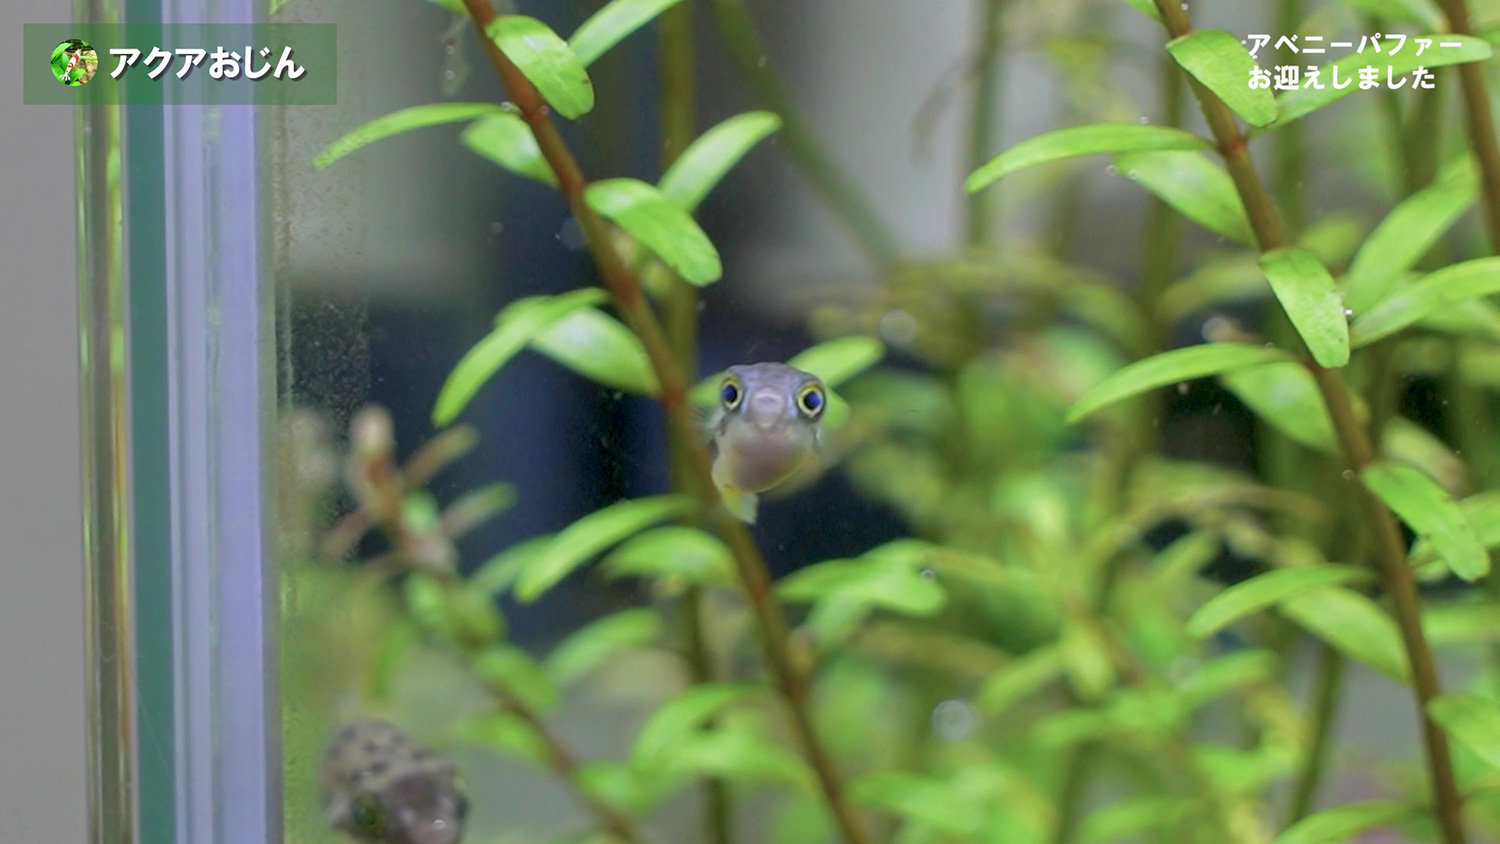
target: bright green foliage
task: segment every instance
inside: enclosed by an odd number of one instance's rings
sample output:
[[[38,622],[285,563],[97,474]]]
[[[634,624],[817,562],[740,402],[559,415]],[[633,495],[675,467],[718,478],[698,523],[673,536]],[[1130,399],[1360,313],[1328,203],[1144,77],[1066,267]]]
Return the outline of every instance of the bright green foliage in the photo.
[[[817,376],[829,388],[837,387],[879,362],[884,353],[884,346],[876,339],[863,337],[846,337],[830,341],[805,350],[788,360],[788,364]]]
[[[1366,345],[1403,329],[1430,315],[1468,300],[1500,293],[1500,258],[1483,258],[1448,266],[1425,276],[1420,281],[1398,288],[1357,318],[1353,325],[1353,341],[1356,346]]]
[[[1242,243],[1253,244],[1254,236],[1229,176],[1223,169],[1196,151],[1168,150],[1126,153],[1116,157],[1116,166],[1128,178],[1141,184],[1186,217],[1215,232]]]
[[[541,297],[519,300],[500,313],[495,328],[460,360],[438,394],[433,413],[434,424],[441,426],[453,421],[483,385],[511,358],[522,350],[548,326],[572,312],[587,307],[600,304],[608,298],[601,289],[588,288],[552,297]]]
[[[593,183],[585,189],[585,199],[596,212],[615,223],[650,249],[686,281],[701,287],[716,281],[722,276],[722,267],[716,249],[703,231],[687,212],[658,189],[639,180],[620,178]]]
[[[585,68],[630,34],[651,21],[681,0],[611,0],[580,25],[568,41],[568,45]]]
[[[1287,361],[1287,355],[1279,350],[1246,345],[1226,344],[1190,347],[1162,353],[1124,368],[1095,386],[1076,402],[1068,413],[1068,422],[1075,422],[1114,403],[1162,386],[1230,372],[1249,367]]]
[[[782,120],[772,112],[756,111],[731,117],[707,131],[690,145],[664,173],[658,186],[661,192],[691,213],[733,167],[758,143],[778,130]]]
[[[1419,811],[1412,805],[1388,801],[1374,801],[1342,805],[1304,818],[1277,838],[1275,844],[1332,844],[1349,841],[1369,830],[1385,826]]]
[[[1303,445],[1325,452],[1337,451],[1336,437],[1326,406],[1310,373],[1300,363],[1284,362],[1242,369],[1220,376],[1221,382],[1264,421]]]
[[[969,176],[965,185],[966,191],[975,192],[1012,173],[1044,163],[1083,156],[1153,150],[1201,150],[1209,147],[1208,141],[1177,129],[1135,124],[1096,124],[1052,131],[1019,143],[990,161]]]
[[[661,621],[655,613],[646,609],[632,609],[607,616],[573,633],[556,647],[547,658],[545,664],[550,675],[559,684],[566,685],[584,676],[602,665],[622,651],[646,646],[656,641],[663,634]]]
[[[1279,603],[1286,598],[1320,587],[1339,585],[1368,579],[1368,571],[1346,566],[1323,565],[1281,569],[1257,576],[1225,590],[1203,606],[1188,619],[1186,629],[1189,634],[1202,637],[1214,634],[1226,626],[1245,616]]]
[[[441,124],[466,121],[505,114],[500,105],[485,103],[437,103],[406,108],[371,121],[340,137],[320,152],[314,160],[314,167],[320,169],[361,148],[382,139],[413,130]]]
[[[618,320],[594,308],[582,308],[570,312],[541,330],[530,342],[533,348],[570,369],[602,385],[641,395],[655,395],[660,388],[644,348],[636,336]]]
[[[552,186],[556,186],[556,178],[551,168],[545,160],[531,130],[519,115],[511,113],[500,113],[476,121],[462,133],[461,140],[469,149],[517,174]]]
[[[1439,555],[1456,575],[1472,581],[1486,575],[1490,568],[1489,557],[1474,528],[1456,502],[1431,478],[1412,467],[1393,463],[1377,463],[1365,468],[1361,475],[1364,484],[1377,495],[1416,532],[1429,540]]]
[[[584,63],[556,33],[539,20],[521,15],[501,15],[490,22],[485,33],[529,80],[548,104],[564,117],[575,119],[591,111],[594,105],[594,91]]]
[[[624,539],[654,524],[687,513],[692,507],[690,500],[679,496],[661,496],[653,498],[623,501],[585,516],[562,530],[534,557],[528,560],[517,578],[515,595],[524,602],[534,601],[573,571],[591,558]]]
[[[1279,302],[1316,361],[1322,366],[1331,368],[1343,366],[1348,363],[1350,352],[1349,327],[1341,297],[1335,288],[1335,281],[1315,256],[1301,249],[1283,249],[1263,254],[1261,265]]]
[[[1195,30],[1167,44],[1167,49],[1180,66],[1221,99],[1247,122],[1255,126],[1264,126],[1277,118],[1277,106],[1271,90],[1266,87],[1250,87],[1251,72],[1258,68],[1257,62],[1241,44],[1239,37],[1222,30]]]
[[[1352,658],[1397,680],[1405,681],[1409,675],[1409,667],[1395,623],[1369,599],[1358,593],[1343,588],[1322,588],[1283,600],[1280,606],[1282,612],[1301,626]]]
[[[1500,703],[1471,694],[1451,694],[1434,699],[1428,705],[1428,712],[1456,741],[1477,755],[1492,767],[1500,769]]]

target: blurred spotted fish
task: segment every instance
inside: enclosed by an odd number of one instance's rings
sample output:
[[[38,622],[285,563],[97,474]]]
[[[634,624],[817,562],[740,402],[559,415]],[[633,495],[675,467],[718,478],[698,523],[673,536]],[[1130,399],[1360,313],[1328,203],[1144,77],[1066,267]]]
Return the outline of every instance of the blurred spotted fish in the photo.
[[[424,747],[393,725],[382,720],[362,719],[346,723],[330,741],[322,757],[321,786],[326,816],[332,825],[370,844],[456,844],[461,840],[469,802],[453,765]]]

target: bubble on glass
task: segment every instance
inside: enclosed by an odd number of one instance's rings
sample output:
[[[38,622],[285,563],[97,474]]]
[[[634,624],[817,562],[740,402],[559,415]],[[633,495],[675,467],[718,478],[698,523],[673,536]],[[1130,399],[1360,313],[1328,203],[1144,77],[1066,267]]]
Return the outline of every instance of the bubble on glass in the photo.
[[[1119,170],[1116,165],[1112,164],[1108,164],[1106,168],[1106,173],[1112,176],[1119,174]]]
[[[1355,478],[1355,472],[1351,469],[1344,469],[1341,473],[1342,478],[1347,481],[1353,481]]]
[[[1347,317],[1351,317],[1354,315],[1354,311],[1349,308],[1344,308],[1344,315]]]
[[[879,321],[878,329],[881,336],[887,343],[897,346],[905,346],[911,343],[915,338],[918,326],[914,317],[905,310],[895,309],[884,314]]]
[[[1149,120],[1148,116],[1142,116],[1138,118],[1138,122],[1143,125],[1148,124]]]
[[[972,734],[977,724],[977,718],[973,706],[966,701],[954,699],[942,702],[933,709],[931,717],[933,731],[939,738],[949,741],[963,740]]]
[[[1189,391],[1189,385],[1186,381],[1178,383],[1176,388],[1179,395],[1186,395]]]
[[[495,235],[501,234],[504,230],[504,226],[502,222],[498,221],[493,221],[490,225],[490,232]]]
[[[1133,180],[1138,179],[1138,170],[1132,169],[1127,172],[1127,177]]]
[[[935,580],[937,576],[935,571],[927,566],[919,570],[920,577],[930,580]]]
[[[559,241],[569,250],[578,251],[586,248],[587,242],[581,226],[576,218],[570,216],[561,226],[556,236]]]

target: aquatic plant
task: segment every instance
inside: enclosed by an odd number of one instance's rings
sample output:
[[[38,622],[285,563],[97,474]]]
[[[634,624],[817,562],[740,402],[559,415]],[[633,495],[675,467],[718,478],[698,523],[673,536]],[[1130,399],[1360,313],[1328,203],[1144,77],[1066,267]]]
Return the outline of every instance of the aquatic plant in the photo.
[[[1068,83],[1070,125],[994,151],[998,73],[1010,45],[1008,3],[983,0],[973,63],[966,241],[949,255],[907,256],[810,130],[765,59],[743,0],[702,0],[761,108],[695,135],[689,0],[612,0],[565,39],[539,19],[495,12],[488,0],[444,1],[470,21],[509,103],[439,103],[402,110],[351,132],[317,157],[320,168],[379,138],[437,123],[466,122],[462,143],[515,175],[554,186],[569,202],[603,285],[510,303],[437,394],[432,421],[449,426],[505,362],[529,349],[609,388],[656,398],[670,426],[672,493],[616,503],[471,568],[455,559],[453,535],[503,507],[509,488],[483,490],[441,512],[422,488],[436,458],[457,459],[463,437],[452,429],[398,470],[388,420],[362,415],[349,465],[358,509],[335,534],[334,558],[365,528],[385,532],[414,627],[457,654],[493,697],[492,709],[454,729],[467,740],[540,763],[573,789],[590,826],[618,841],[653,841],[652,813],[696,782],[708,841],[738,841],[735,806],[751,787],[770,786],[776,809],[767,840],[871,842],[1343,841],[1378,828],[1450,844],[1500,832],[1500,692],[1494,682],[1500,627],[1491,557],[1500,540],[1500,441],[1491,422],[1500,375],[1500,258],[1500,163],[1482,65],[1492,54],[1461,0],[1331,4],[1329,10],[1388,32],[1413,28],[1458,46],[1390,62],[1460,84],[1467,137],[1452,134],[1436,96],[1386,97],[1391,206],[1377,226],[1359,209],[1311,218],[1302,200],[1308,153],[1302,122],[1359,89],[1249,86],[1258,64],[1236,35],[1192,28],[1186,4],[1129,2],[1162,27],[1160,118],[1090,121],[1101,100],[1088,81],[1110,29],[1061,13],[1051,50]],[[723,274],[717,250],[692,217],[700,202],[752,147],[778,131],[792,160],[869,256],[877,292],[867,301],[828,303],[810,321],[827,339],[791,361],[828,384],[831,449],[860,490],[903,515],[913,536],[773,579],[751,531],[719,505],[694,405],[712,404],[717,382],[696,372],[696,295]],[[1027,169],[1098,155],[1152,196],[1137,277],[1129,288],[1077,260],[1078,188],[1061,182],[1054,241],[1000,240],[998,188]],[[556,125],[594,107],[588,67],[622,38],[660,18],[664,160],[660,181],[587,177]],[[580,761],[550,718],[573,684],[622,653],[654,646],[681,653],[680,687],[662,696],[621,760]],[[1411,696],[1420,766],[1359,769],[1372,799],[1327,801],[1326,781],[1350,767],[1330,754],[1351,662]],[[645,580],[656,600],[590,623],[538,659],[507,640],[495,595],[531,602],[598,558],[597,575]],[[1172,454],[1160,438],[1167,387],[1189,399],[1208,394],[1206,418],[1253,413],[1259,463],[1248,470]],[[1405,385],[1419,377],[1439,384],[1449,413],[1428,425],[1404,408]],[[1204,342],[1173,348],[1173,329],[1195,316],[1250,304],[1263,311],[1259,326],[1217,315],[1203,322]],[[1299,701],[1300,642],[1318,642],[1312,694]],[[1481,658],[1484,671],[1440,676],[1439,653]],[[1492,243],[1465,236],[1460,218],[1481,204]],[[1270,187],[1249,155],[1252,145],[1275,146]],[[1220,236],[1217,246],[1189,248],[1183,221]],[[1303,26],[1299,0],[1279,2],[1285,32]],[[1208,133],[1188,129],[1188,92]],[[1335,64],[1349,77],[1366,61],[1353,55]],[[731,657],[753,642],[758,669]],[[892,345],[906,366],[881,365]]]

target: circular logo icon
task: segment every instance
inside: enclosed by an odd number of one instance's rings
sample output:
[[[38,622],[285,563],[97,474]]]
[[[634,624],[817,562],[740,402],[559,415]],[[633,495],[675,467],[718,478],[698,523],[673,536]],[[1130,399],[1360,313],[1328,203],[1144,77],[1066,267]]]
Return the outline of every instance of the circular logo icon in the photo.
[[[54,76],[65,85],[78,86],[85,84],[93,77],[98,67],[98,57],[94,47],[79,39],[70,39],[57,45],[51,53],[51,66]]]

